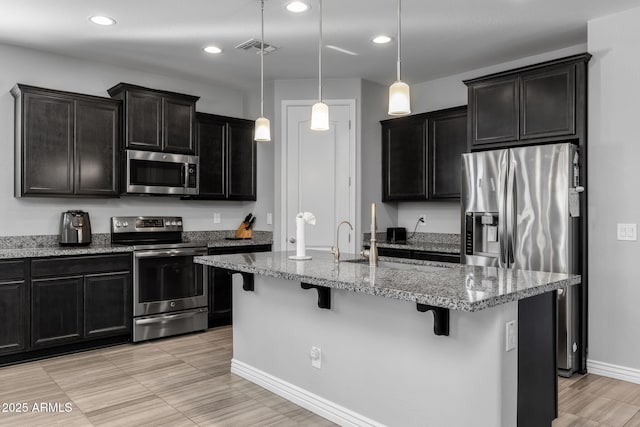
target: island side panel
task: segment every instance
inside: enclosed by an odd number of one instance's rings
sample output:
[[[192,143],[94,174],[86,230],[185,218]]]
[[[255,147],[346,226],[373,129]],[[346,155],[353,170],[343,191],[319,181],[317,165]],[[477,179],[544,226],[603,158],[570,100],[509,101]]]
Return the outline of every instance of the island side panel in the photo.
[[[235,274],[233,290],[233,324],[234,358],[232,366],[243,366],[245,379],[252,377],[246,370],[265,373],[368,419],[389,426],[464,426],[511,427],[516,425],[517,407],[517,351],[505,352],[505,323],[518,318],[517,303],[511,303],[474,313],[451,311],[450,336],[434,336],[433,331],[433,313],[419,313],[414,303],[332,289],[331,310],[318,308],[316,291],[302,290],[299,282],[255,275],[255,292],[243,292],[240,276]],[[309,353],[313,345],[322,350],[322,368],[312,368]],[[305,406],[331,419],[332,415],[307,405]]]

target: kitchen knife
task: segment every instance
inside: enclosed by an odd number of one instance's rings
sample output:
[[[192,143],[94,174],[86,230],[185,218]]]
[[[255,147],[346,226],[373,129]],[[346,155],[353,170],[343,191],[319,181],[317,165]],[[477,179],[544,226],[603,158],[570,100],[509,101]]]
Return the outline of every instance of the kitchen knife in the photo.
[[[256,219],[256,217],[253,217],[247,225],[245,229],[248,230],[252,228],[254,223]]]
[[[252,213],[249,213],[245,218],[243,221],[244,223],[248,223],[250,222],[252,217]]]

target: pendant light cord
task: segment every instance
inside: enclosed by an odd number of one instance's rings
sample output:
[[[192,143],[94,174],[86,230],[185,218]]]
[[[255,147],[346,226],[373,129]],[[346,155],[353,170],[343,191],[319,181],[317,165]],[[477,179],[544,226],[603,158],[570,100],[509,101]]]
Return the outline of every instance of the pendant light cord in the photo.
[[[260,63],[261,85],[261,114],[260,112],[261,117],[264,117],[264,113],[263,109],[264,105],[264,0],[261,0],[261,42]]]
[[[322,0],[319,0],[319,11],[320,15],[319,26],[319,62],[318,60],[319,71],[318,75],[319,75],[318,90],[319,96],[318,94],[319,101],[317,102],[322,102],[322,86],[321,82],[322,68],[322,52],[323,38],[322,33],[323,35],[322,26]]]
[[[397,52],[397,81],[401,81],[401,0],[398,0],[397,21]]]

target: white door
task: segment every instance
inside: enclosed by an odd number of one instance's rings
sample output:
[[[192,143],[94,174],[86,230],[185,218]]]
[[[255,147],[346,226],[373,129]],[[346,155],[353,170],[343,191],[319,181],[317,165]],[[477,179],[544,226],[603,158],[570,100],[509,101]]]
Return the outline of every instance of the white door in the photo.
[[[355,226],[355,118],[355,100],[324,100],[329,106],[330,127],[328,131],[310,131],[311,108],[313,101],[283,101],[283,119],[282,222],[282,248],[288,251],[295,250],[295,215],[300,212],[312,212],[316,218],[316,225],[306,225],[305,236],[307,249],[329,250],[335,244],[336,226],[345,219]],[[355,234],[348,232],[348,226],[342,225],[340,240],[340,251],[355,253]]]

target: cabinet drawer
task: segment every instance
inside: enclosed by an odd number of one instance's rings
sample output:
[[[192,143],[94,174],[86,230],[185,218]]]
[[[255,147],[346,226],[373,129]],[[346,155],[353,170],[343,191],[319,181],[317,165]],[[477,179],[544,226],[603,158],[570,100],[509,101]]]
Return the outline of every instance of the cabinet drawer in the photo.
[[[433,261],[447,262],[456,263],[460,263],[460,255],[436,252],[414,251],[412,255],[413,259]]]
[[[31,261],[31,271],[32,277],[61,276],[95,273],[105,273],[130,270],[131,260],[131,254],[125,255],[105,255],[57,258],[35,259]]]
[[[23,279],[25,275],[25,261],[15,261],[0,261],[0,281],[9,280],[19,279]]]

